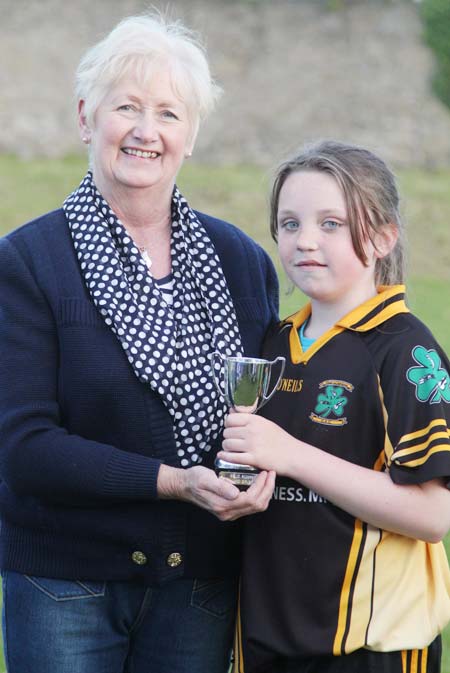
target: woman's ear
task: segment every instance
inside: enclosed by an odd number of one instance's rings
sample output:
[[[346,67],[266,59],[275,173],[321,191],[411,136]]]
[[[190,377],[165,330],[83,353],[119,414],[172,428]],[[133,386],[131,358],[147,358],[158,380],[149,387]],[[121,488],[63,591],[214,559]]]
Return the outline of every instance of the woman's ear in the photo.
[[[398,239],[398,227],[393,223],[389,223],[382,228],[375,236],[374,240],[375,254],[375,258],[381,259],[387,256],[394,248]]]
[[[88,124],[86,115],[85,106],[85,100],[79,100],[78,105],[78,122],[81,140],[86,144],[89,144],[91,140],[91,131]]]

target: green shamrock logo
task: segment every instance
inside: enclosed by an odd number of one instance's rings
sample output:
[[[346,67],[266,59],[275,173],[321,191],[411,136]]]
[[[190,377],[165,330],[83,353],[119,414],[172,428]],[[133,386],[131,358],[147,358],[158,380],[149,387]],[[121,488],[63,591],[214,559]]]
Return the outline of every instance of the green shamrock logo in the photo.
[[[412,351],[412,357],[419,366],[413,366],[408,369],[406,374],[407,380],[416,386],[416,397],[419,401],[424,402],[428,401],[432,404],[437,403],[443,400],[450,404],[450,380],[448,372],[441,365],[441,360],[437,352],[433,349],[428,350],[422,346],[415,346]]]
[[[323,418],[327,417],[332,413],[336,416],[340,417],[343,414],[345,405],[347,404],[348,400],[343,394],[344,390],[341,386],[329,385],[325,387],[325,393],[318,394],[317,403],[315,410],[316,413]]]

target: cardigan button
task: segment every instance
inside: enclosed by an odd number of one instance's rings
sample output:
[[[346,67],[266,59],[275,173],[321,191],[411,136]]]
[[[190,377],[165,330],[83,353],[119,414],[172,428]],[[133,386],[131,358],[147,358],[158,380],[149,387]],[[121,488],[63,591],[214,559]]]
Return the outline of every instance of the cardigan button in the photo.
[[[183,561],[183,559],[182,555],[178,552],[172,552],[167,558],[167,563],[170,567],[175,568],[179,566]]]
[[[141,551],[134,551],[131,556],[132,560],[132,561],[138,565],[144,565],[146,564],[148,560],[146,555]]]

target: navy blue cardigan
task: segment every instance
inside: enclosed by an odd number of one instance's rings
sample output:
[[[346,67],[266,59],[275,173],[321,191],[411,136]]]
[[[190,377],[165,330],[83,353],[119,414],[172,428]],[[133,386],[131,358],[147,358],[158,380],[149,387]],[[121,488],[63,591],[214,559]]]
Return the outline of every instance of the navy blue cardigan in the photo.
[[[0,502],[2,525],[0,545],[0,567],[23,573],[59,578],[103,580],[131,580],[151,584],[179,577],[225,577],[238,573],[240,523],[221,523],[211,514],[184,502],[157,500],[156,485],[160,463],[178,467],[171,420],[159,396],[135,376],[114,333],[108,328],[92,302],[82,279],[63,210],[58,210],[31,222],[0,240]],[[268,324],[277,318],[277,282],[274,268],[265,252],[235,226],[197,212],[218,252],[235,306],[246,355],[257,355]],[[135,551],[143,552],[148,561],[140,566],[132,559]],[[170,554],[181,554],[182,564],[170,565]],[[202,463],[211,467],[215,456],[213,450]]]

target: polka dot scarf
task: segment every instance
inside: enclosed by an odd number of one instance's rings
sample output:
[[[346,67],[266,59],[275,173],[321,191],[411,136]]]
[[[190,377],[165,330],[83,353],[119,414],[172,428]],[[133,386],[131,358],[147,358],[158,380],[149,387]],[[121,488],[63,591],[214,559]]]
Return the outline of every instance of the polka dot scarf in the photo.
[[[183,468],[200,463],[204,452],[209,450],[222,429],[226,408],[213,383],[210,355],[217,349],[222,355],[236,356],[242,353],[239,329],[232,301],[218,256],[204,228],[176,187],[173,194],[172,207],[171,261],[174,290],[172,307],[167,304],[149,272],[144,260],[125,228],[95,187],[92,175],[89,171],[77,190],[68,197],[63,205],[84,279],[93,301],[107,324],[118,338],[137,377],[159,394],[172,417],[179,462]]]

